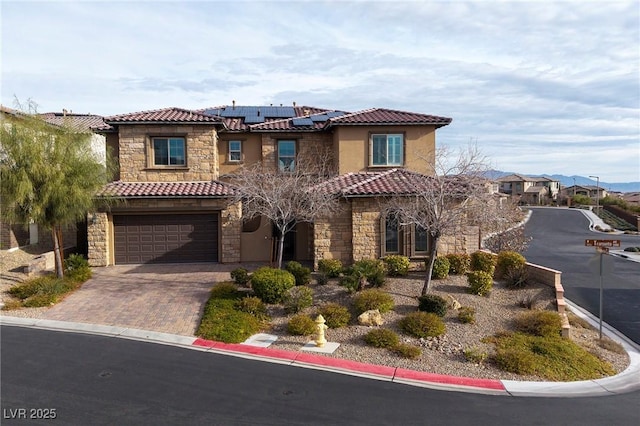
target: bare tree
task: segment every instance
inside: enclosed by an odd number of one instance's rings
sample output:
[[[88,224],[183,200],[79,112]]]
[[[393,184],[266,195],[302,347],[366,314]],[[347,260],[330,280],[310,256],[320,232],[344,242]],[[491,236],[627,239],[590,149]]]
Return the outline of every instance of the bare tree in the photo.
[[[295,229],[296,224],[306,222],[310,223],[320,216],[329,216],[336,212],[340,207],[337,195],[321,191],[314,191],[309,189],[333,175],[332,164],[328,153],[319,152],[314,155],[298,156],[295,164],[289,166],[284,170],[267,167],[259,163],[244,167],[237,172],[229,176],[229,180],[236,190],[236,194],[232,202],[242,202],[243,218],[250,220],[257,217],[267,217],[278,231],[277,242],[277,266],[281,269],[285,234]]]
[[[431,169],[431,173],[426,175],[414,173],[406,182],[411,191],[406,194],[391,197],[383,208],[385,214],[395,218],[401,225],[412,225],[424,229],[430,237],[428,254],[429,258],[424,284],[421,294],[426,295],[430,290],[432,270],[437,253],[437,245],[443,235],[453,234],[469,225],[469,214],[481,207],[489,194],[484,176],[488,168],[485,158],[473,144],[455,154],[450,149],[442,148],[433,155],[423,157]]]

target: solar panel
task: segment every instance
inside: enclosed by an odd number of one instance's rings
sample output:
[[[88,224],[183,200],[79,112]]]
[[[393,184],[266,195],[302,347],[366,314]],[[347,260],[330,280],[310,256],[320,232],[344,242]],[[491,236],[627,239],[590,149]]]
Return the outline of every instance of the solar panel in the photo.
[[[328,115],[324,114],[317,114],[319,115],[314,115],[309,118],[314,122],[320,122],[327,121],[329,117]]]
[[[326,115],[330,118],[332,118],[344,115],[347,113],[340,111],[330,111],[332,112],[327,112]]]
[[[248,116],[244,116],[244,122],[247,124],[252,124],[263,123],[265,118],[264,116],[260,115],[261,116],[255,115],[246,115]]]
[[[309,118],[294,118],[292,121],[293,125],[296,126],[312,126],[314,123],[314,121]]]

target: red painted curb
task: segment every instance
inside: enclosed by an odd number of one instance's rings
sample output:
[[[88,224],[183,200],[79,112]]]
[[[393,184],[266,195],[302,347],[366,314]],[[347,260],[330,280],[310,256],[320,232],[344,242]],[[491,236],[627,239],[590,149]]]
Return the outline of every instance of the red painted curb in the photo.
[[[357,361],[347,360],[306,353],[300,353],[295,361],[297,362],[327,367],[331,367],[344,370],[371,374],[393,378],[396,368],[392,367],[362,363]]]
[[[291,351],[258,347],[249,345],[226,343],[197,338],[191,345],[217,349],[232,352],[248,354],[270,358],[294,361],[299,354]]]
[[[506,390],[501,381],[490,379],[482,379],[452,376],[402,369],[398,368],[396,371],[395,378],[405,379],[418,381],[439,383],[489,389],[500,390]]]

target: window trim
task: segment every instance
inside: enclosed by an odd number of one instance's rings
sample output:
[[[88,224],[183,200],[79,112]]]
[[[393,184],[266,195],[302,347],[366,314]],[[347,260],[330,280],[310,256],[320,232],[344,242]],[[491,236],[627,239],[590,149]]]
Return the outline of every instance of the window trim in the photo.
[[[187,135],[183,134],[174,134],[170,135],[162,134],[153,134],[148,136],[148,144],[149,154],[147,157],[147,167],[153,169],[188,169],[188,144]],[[166,139],[168,144],[171,139],[181,139],[183,143],[184,164],[156,164],[155,147],[155,139]],[[168,155],[168,162],[170,162],[171,157],[169,150]]]
[[[398,224],[398,251],[388,251],[386,243],[387,238],[386,236],[388,216],[382,216],[380,222],[380,228],[381,232],[380,245],[381,257],[388,255],[402,255],[411,258],[420,259],[427,258],[432,240],[427,232],[427,244],[426,251],[417,251],[415,246],[416,238],[416,225],[402,225]]]
[[[404,167],[406,160],[406,136],[405,132],[369,132],[369,144],[368,142],[369,149],[369,167],[377,168],[392,167]],[[374,136],[385,136],[386,140],[385,149],[385,157],[387,160],[385,164],[374,164]],[[401,143],[400,147],[401,151],[400,156],[400,163],[396,164],[397,163],[390,164],[388,160],[389,154],[389,136],[399,136],[401,139]]]
[[[243,140],[239,139],[231,139],[227,141],[227,161],[230,163],[240,163],[242,162],[244,158],[243,151]],[[236,141],[239,145],[239,150],[236,150],[232,151],[231,145]],[[231,157],[232,153],[238,153],[239,155],[239,159],[232,159]]]

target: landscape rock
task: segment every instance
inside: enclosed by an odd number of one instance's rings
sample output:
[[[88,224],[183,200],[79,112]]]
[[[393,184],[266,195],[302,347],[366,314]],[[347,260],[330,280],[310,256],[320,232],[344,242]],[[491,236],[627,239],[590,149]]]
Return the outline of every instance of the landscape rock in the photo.
[[[448,294],[447,296],[449,300],[449,308],[456,310],[458,310],[461,306],[457,299],[455,299],[452,295]]]
[[[369,310],[365,312],[358,316],[358,323],[362,325],[369,326],[378,326],[383,325],[384,322],[380,313],[378,309],[373,310]]]

